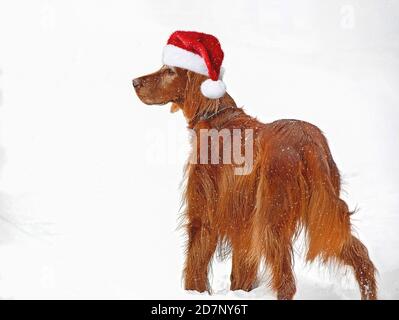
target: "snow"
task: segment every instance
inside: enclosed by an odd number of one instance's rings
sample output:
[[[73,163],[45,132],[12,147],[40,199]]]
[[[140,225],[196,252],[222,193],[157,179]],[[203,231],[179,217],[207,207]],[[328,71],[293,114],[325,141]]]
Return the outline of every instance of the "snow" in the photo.
[[[360,209],[353,217],[355,231],[367,247],[379,271],[380,299],[399,299],[399,163],[398,159],[399,85],[399,4],[394,1],[336,1],[237,1],[100,1],[18,1],[4,0],[0,9],[0,298],[77,298],[252,299],[276,299],[264,283],[250,293],[228,291],[231,262],[215,262],[212,271],[213,295],[186,292],[182,288],[181,274],[184,260],[184,235],[178,228],[182,171],[188,151],[188,135],[182,113],[169,114],[167,106],[145,106],[134,94],[130,79],[156,70],[161,64],[162,50],[170,33],[178,29],[208,32],[218,36],[225,53],[225,82],[232,97],[251,114],[266,122],[282,118],[298,118],[317,124],[325,133],[345,183],[343,197],[353,209]],[[318,264],[305,265],[300,253],[303,247],[299,241],[296,254],[297,299],[358,299],[360,295],[350,271],[332,266],[320,268]]]

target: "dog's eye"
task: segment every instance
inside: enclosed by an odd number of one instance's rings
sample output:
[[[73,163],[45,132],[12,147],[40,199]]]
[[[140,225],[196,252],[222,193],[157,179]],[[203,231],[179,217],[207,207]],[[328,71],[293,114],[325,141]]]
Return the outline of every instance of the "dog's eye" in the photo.
[[[174,75],[176,73],[174,69],[172,68],[168,68],[167,71],[169,75]]]

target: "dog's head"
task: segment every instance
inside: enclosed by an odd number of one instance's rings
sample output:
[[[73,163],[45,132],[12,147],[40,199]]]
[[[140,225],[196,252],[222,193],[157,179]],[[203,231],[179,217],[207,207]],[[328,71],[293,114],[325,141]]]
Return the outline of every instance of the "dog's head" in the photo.
[[[132,80],[133,86],[138,96],[142,102],[148,105],[164,105],[172,101],[171,112],[175,112],[181,109],[186,117],[190,118],[202,110],[199,110],[213,104],[217,103],[218,99],[209,99],[203,96],[200,89],[201,85],[208,77],[182,68],[164,65],[162,68],[155,72]]]
[[[162,105],[170,102],[175,103],[171,106],[176,109],[171,111],[177,111],[177,105],[181,105],[184,103],[189,71],[181,68],[168,66],[164,65],[161,69],[155,72],[132,80],[133,86],[137,95],[144,104],[151,105]]]
[[[216,111],[222,100],[228,105],[236,105],[227,92],[221,99],[210,99],[204,96],[201,92],[201,85],[208,77],[182,68],[165,65],[156,72],[131,80],[136,93],[142,102],[148,105],[163,105],[172,102],[171,112],[175,112],[181,109],[187,120],[193,119],[200,114]]]

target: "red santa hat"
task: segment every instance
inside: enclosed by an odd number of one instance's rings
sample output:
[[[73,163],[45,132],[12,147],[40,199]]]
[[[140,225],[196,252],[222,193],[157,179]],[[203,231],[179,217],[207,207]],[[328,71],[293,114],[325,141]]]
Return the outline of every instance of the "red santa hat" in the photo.
[[[226,87],[221,78],[222,76],[221,67],[224,55],[219,42],[217,38],[211,35],[203,33],[186,31],[175,31],[170,37],[163,51],[163,64],[182,68],[210,77],[201,84],[201,91],[203,95],[211,99],[221,98],[226,93]]]

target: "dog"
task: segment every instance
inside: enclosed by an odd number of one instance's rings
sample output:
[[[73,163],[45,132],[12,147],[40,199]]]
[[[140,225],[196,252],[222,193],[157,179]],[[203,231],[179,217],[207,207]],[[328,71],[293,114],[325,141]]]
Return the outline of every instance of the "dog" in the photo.
[[[219,245],[228,244],[232,255],[231,290],[251,291],[256,285],[260,263],[264,261],[271,273],[270,284],[278,299],[293,299],[296,289],[293,267],[293,242],[303,229],[306,236],[307,249],[306,260],[311,262],[318,258],[323,263],[331,262],[351,267],[359,286],[362,299],[372,300],[377,298],[376,269],[369,257],[367,249],[351,231],[351,212],[346,204],[340,197],[341,182],[339,172],[333,159],[326,139],[319,128],[307,122],[296,120],[280,120],[265,124],[246,114],[244,110],[239,108],[228,93],[216,99],[206,98],[201,91],[201,85],[209,77],[177,66],[163,65],[161,69],[153,73],[134,79],[132,83],[139,100],[148,105],[163,105],[171,102],[171,112],[182,111],[190,129],[199,137],[201,129],[253,130],[253,162],[251,171],[245,174],[235,175],[233,163],[222,164],[202,163],[197,161],[201,152],[199,144],[192,140],[192,154],[186,168],[186,184],[184,197],[186,223],[185,228],[188,238],[184,276],[185,290],[209,291],[208,271],[212,257]],[[226,145],[224,138],[222,142],[221,151]]]

